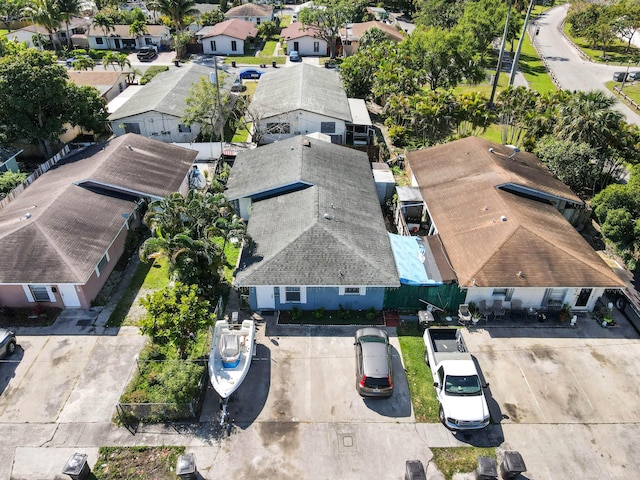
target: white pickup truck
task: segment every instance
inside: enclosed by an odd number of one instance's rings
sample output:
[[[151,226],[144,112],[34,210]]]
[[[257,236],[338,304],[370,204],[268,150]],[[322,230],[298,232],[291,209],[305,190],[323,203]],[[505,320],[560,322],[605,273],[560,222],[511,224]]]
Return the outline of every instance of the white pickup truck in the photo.
[[[423,337],[426,351],[425,360],[430,367],[432,371],[436,395],[440,404],[439,417],[442,423],[451,430],[462,430],[481,429],[487,426],[491,420],[483,389],[488,386],[482,383],[474,362],[463,339],[460,329],[452,328],[435,328],[426,328]]]

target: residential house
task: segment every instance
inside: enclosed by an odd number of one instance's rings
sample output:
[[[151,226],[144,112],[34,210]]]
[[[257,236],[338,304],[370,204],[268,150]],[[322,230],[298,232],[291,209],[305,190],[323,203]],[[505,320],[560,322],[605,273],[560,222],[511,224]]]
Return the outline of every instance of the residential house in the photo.
[[[172,44],[172,39],[169,27],[162,25],[147,25],[147,33],[139,36],[135,36],[130,33],[130,25],[114,25],[113,29],[105,33],[101,28],[93,26],[86,35],[89,48],[106,50],[110,49],[121,50],[132,50],[151,45],[168,47]]]
[[[319,37],[317,28],[313,27],[306,27],[300,23],[294,22],[282,30],[281,36],[286,43],[287,51],[298,51],[301,56],[325,56],[329,54],[327,41]]]
[[[196,155],[195,151],[145,138],[138,135],[129,134],[87,148],[63,159],[53,168],[44,173],[0,211],[0,256],[3,260],[0,266],[0,305],[9,307],[50,306],[66,308],[89,308],[103,286],[123,252],[129,231],[141,221],[139,209],[144,199],[155,200],[177,191],[185,194],[188,190],[188,174]]]
[[[81,71],[69,70],[67,73],[70,81],[78,85],[83,85],[92,86],[97,89],[102,97],[108,102],[112,100],[125,90],[129,84],[129,72],[117,71],[102,71],[98,70],[88,71]]]
[[[245,4],[236,6],[231,8],[225,12],[225,17],[228,19],[241,19],[250,22],[256,26],[259,26],[262,22],[269,21],[273,21],[274,17],[273,5],[247,3]]]
[[[28,48],[41,46],[34,39],[34,35],[38,35],[46,44],[55,42],[63,46],[67,46],[67,26],[64,21],[57,30],[50,34],[44,27],[33,23],[23,28],[13,31],[4,37],[10,40],[14,39],[20,42],[25,42]],[[91,20],[87,18],[77,17],[71,17],[69,24],[69,33],[73,38],[73,35],[85,33],[89,28],[91,24]]]
[[[333,143],[344,144],[349,140],[354,143],[363,139],[373,140],[373,136],[369,135],[371,124],[366,107],[362,108],[363,101],[350,103],[337,72],[302,63],[285,69],[280,69],[264,74],[261,78],[249,108],[254,126],[253,136],[256,142],[261,144],[270,143],[297,135],[318,132],[328,135]],[[352,104],[357,110],[356,120],[351,109]]]
[[[560,308],[565,304],[576,310],[592,310],[605,290],[621,288],[625,285],[569,222],[584,214],[584,203],[566,185],[552,175],[546,166],[534,155],[474,137],[459,140],[407,153],[407,159],[412,185],[418,187],[425,206],[423,224],[419,227],[428,237],[437,236],[457,277],[460,287],[466,291],[465,303],[485,301],[490,305],[497,299],[508,307],[512,300],[519,300],[524,308]]]
[[[19,167],[17,162],[17,158],[19,154],[23,152],[23,150],[8,145],[4,145],[0,144],[0,174],[5,173],[3,172],[11,171],[15,173],[19,173]]]
[[[328,310],[382,308],[385,289],[400,286],[389,239],[379,204],[367,155],[356,150],[340,146],[309,136],[296,136],[273,144],[239,153],[232,169],[225,194],[235,204],[240,215],[248,221],[248,233],[252,240],[252,247],[243,249],[234,284],[247,294],[252,310],[288,310],[295,307],[305,310],[324,308]]]
[[[387,39],[398,43],[404,39],[404,34],[395,26],[383,21],[368,21],[368,22],[349,24],[344,28],[340,29],[340,38],[341,52],[347,56],[355,54],[359,50],[360,39],[365,33],[373,29],[379,29],[386,35]]]
[[[226,20],[213,26],[207,26],[198,31],[196,35],[198,42],[202,44],[203,48],[203,53],[207,54],[224,55],[244,55],[245,49],[258,35],[258,30],[253,23],[240,19],[236,18],[234,19]]]
[[[191,88],[204,77],[209,79],[214,70],[208,67],[191,63],[178,68],[173,68],[159,74],[146,85],[140,88],[107,118],[116,137],[128,133],[134,133],[165,142],[176,142],[181,143],[194,141],[200,132],[200,124],[187,125],[182,122],[182,118],[186,112],[186,99],[191,96]],[[224,75],[222,89],[228,92],[234,80],[233,76]]]

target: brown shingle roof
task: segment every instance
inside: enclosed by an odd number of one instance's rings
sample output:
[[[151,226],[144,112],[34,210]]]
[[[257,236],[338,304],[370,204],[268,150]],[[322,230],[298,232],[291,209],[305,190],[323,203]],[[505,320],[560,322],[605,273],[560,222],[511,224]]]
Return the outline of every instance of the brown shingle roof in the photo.
[[[386,35],[388,39],[398,42],[404,39],[403,33],[396,27],[380,21],[368,21],[370,22],[355,23],[351,25],[350,39],[359,40],[365,32],[373,28],[381,29]],[[346,29],[340,29],[340,35],[344,38],[346,34]]]
[[[415,176],[431,217],[436,226],[461,286],[483,286],[506,287],[620,287],[620,281],[614,273],[553,205],[508,191],[500,187],[513,187],[529,193],[540,192],[549,196],[578,204],[582,203],[568,187],[552,176],[551,172],[532,154],[521,152],[509,159],[514,150],[474,137],[464,139],[409,153],[407,157],[411,173]]]
[[[281,37],[286,40],[290,40],[308,36],[310,37],[319,38],[318,29],[314,27],[306,27],[302,24],[298,22],[293,22],[288,26],[281,31]]]
[[[132,134],[128,134],[89,148],[78,154],[63,160],[36,180],[0,212],[0,283],[76,283],[83,284],[89,279],[96,266],[124,225],[126,215],[133,211],[137,196],[164,196],[178,190],[195,158],[197,152]],[[117,190],[120,194],[107,194],[107,188]]]
[[[250,3],[240,5],[229,9],[225,14],[226,18],[241,17],[270,17],[273,11],[273,6],[269,5],[261,5]]]

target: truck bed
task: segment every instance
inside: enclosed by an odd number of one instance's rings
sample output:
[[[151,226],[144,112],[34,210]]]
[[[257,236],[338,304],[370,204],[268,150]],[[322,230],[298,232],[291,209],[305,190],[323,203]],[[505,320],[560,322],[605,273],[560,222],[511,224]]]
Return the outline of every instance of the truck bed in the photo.
[[[435,361],[438,362],[445,360],[461,360],[470,358],[466,345],[458,329],[450,328],[430,328],[425,331],[425,347],[428,338],[430,339],[431,347]]]

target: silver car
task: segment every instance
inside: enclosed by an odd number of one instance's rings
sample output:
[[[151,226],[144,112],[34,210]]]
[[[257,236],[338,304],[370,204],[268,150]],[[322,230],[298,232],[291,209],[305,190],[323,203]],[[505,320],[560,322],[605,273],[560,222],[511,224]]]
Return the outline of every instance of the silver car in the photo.
[[[14,332],[0,327],[0,358],[12,355],[16,349],[16,338]]]
[[[356,372],[356,389],[361,396],[372,397],[390,397],[393,392],[393,382],[391,349],[387,332],[381,328],[373,327],[366,327],[356,331],[355,336]]]

